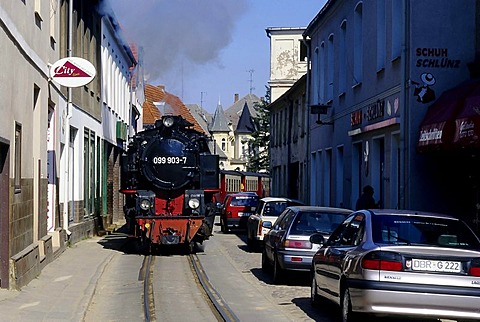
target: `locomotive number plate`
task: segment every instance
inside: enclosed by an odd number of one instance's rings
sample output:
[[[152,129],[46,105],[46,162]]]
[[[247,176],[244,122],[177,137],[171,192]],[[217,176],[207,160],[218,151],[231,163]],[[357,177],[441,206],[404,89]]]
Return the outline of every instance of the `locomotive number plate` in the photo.
[[[153,157],[152,162],[155,164],[186,164],[187,158],[186,156],[167,156],[169,157],[161,156],[155,156],[157,157]]]

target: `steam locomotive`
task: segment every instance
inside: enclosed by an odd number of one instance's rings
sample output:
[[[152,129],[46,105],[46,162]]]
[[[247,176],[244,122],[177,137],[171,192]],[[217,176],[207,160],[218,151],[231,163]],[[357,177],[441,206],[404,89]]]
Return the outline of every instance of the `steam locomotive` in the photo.
[[[208,147],[209,138],[204,134],[193,129],[192,124],[180,116],[166,115],[156,122],[154,127],[140,132],[133,137],[121,159],[121,191],[125,196],[124,212],[132,235],[139,238],[149,252],[154,247],[170,245],[184,246],[191,251],[195,243],[201,243],[212,235],[215,214],[213,196],[219,192],[219,156],[211,154]]]

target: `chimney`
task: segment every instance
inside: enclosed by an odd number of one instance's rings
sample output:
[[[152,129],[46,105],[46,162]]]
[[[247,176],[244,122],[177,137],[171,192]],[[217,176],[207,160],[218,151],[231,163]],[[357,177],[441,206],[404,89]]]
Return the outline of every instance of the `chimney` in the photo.
[[[236,103],[239,99],[239,94],[237,93],[235,94],[234,95],[234,103]]]

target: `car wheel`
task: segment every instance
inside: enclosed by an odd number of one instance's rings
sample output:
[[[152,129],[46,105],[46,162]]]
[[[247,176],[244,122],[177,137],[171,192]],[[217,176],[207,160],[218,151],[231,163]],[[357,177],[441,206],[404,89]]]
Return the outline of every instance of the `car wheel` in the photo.
[[[348,288],[346,288],[343,293],[341,304],[341,306],[342,322],[351,322],[356,321],[356,316],[352,311],[352,307],[350,293]]]
[[[276,284],[280,283],[283,279],[284,272],[279,263],[278,258],[276,252],[274,255],[273,274],[273,279],[275,284]]]
[[[271,269],[271,267],[267,257],[265,249],[262,252],[262,271],[265,272],[269,273]]]
[[[312,280],[311,285],[311,305],[314,307],[319,307],[321,299],[317,292],[317,286],[315,276],[313,272],[311,275],[312,276],[311,279]]]

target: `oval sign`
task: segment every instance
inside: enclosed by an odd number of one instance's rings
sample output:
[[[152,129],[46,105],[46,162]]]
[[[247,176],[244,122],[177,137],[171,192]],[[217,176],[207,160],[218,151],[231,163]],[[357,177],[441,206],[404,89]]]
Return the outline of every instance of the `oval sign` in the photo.
[[[54,63],[50,68],[50,77],[54,80],[59,84],[63,86],[70,87],[78,87],[83,86],[91,82],[95,76],[96,72],[95,68],[92,63],[85,59],[77,57],[68,57],[59,60]]]

